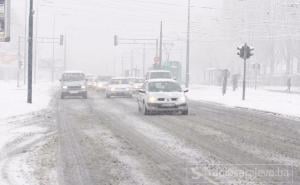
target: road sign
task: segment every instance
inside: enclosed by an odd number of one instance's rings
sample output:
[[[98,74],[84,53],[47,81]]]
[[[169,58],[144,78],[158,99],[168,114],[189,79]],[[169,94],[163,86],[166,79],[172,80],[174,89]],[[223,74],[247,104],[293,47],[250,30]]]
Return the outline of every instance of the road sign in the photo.
[[[10,40],[10,0],[0,0],[0,42],[9,42]]]

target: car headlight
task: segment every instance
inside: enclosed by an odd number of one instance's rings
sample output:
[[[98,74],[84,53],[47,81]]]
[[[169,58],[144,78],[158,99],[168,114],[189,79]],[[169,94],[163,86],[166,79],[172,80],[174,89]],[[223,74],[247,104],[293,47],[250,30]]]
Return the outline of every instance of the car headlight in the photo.
[[[87,87],[83,85],[82,84],[81,88],[84,89]]]
[[[111,90],[109,91],[115,91],[115,88],[113,87],[109,89]]]
[[[68,86],[64,86],[61,88],[66,89],[68,88]]]
[[[156,100],[156,98],[151,96],[148,98],[148,102],[150,103],[154,103]]]
[[[186,97],[185,96],[181,96],[178,100],[178,102],[183,103],[187,102],[186,101]]]

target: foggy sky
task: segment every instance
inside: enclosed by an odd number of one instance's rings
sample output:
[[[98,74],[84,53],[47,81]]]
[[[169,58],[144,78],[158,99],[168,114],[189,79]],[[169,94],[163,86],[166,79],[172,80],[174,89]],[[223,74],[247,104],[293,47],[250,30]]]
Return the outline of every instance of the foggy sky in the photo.
[[[164,26],[164,39],[173,41],[175,46],[167,49],[170,53],[170,59],[181,61],[184,66],[185,59],[187,12],[187,1],[177,0],[167,1],[169,0],[83,0],[35,0],[35,6],[40,5],[35,10],[35,20],[37,20],[35,31],[37,31],[39,37],[53,37],[53,29],[57,38],[61,34],[67,35],[67,53],[68,69],[82,70],[88,73],[105,74],[112,74],[119,75],[121,68],[121,58],[124,57],[126,69],[130,67],[130,59],[131,51],[133,48],[134,60],[134,65],[141,69],[142,63],[142,48],[137,46],[122,45],[118,47],[113,47],[113,35],[116,34],[123,38],[159,38],[159,24],[162,19]],[[202,40],[214,38],[218,37],[219,27],[218,19],[222,16],[221,6],[222,0],[203,0],[199,1],[192,1],[191,18],[192,29],[191,40],[191,74],[197,74],[202,63],[208,62],[215,56],[206,56],[209,49],[209,43],[202,42]],[[24,30],[25,4],[23,0],[16,0],[12,2],[13,12],[13,41],[16,42],[18,35],[24,35]],[[43,45],[39,45],[39,58],[51,58],[51,46]],[[147,65],[151,66],[155,55],[154,46],[147,46]],[[62,54],[61,48],[57,47],[56,50],[57,58],[60,59]],[[194,75],[192,79],[197,77]]]

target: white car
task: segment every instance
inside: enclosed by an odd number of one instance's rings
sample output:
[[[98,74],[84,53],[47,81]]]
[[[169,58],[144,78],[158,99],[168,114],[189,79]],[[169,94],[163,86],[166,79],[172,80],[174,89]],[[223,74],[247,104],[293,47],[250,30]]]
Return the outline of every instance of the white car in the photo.
[[[145,80],[142,78],[134,77],[136,78],[131,78],[129,79],[132,86],[133,92],[134,93],[138,93],[138,90],[141,89]]]
[[[86,77],[87,82],[87,86],[90,88],[95,88],[96,86],[96,82],[97,76],[92,74],[87,74]]]
[[[172,75],[170,71],[164,70],[150,70],[152,71],[148,71],[146,75],[146,80],[155,79],[172,79]]]
[[[126,78],[121,77],[117,78],[112,78],[108,84],[106,88],[106,90],[105,94],[107,98],[109,98],[113,96],[117,96],[132,97],[132,87],[128,79]]]
[[[154,80],[149,80],[145,82],[141,90],[139,90],[138,101],[138,110],[144,114],[144,115],[148,115],[155,112],[179,112],[184,115],[188,115],[188,107],[187,98],[185,94],[189,90],[182,90],[180,84],[174,80],[170,79],[152,79]]]
[[[61,86],[61,99],[63,99],[67,96],[81,96],[86,99],[87,97],[87,90],[86,86],[87,86],[85,75],[83,72],[77,71],[68,71],[63,73],[61,79],[60,78]]]

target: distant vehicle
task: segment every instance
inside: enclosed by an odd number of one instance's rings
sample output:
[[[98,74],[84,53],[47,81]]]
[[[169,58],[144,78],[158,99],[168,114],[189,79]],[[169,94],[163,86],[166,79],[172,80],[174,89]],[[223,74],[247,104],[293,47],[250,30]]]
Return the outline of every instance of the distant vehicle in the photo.
[[[117,78],[112,78],[106,88],[106,90],[105,94],[107,98],[109,98],[113,96],[117,96],[132,97],[132,87],[128,78],[120,77],[115,77]]]
[[[97,82],[97,75],[89,74],[87,76],[86,74],[87,86],[90,88],[96,88]]]
[[[96,90],[99,91],[105,91],[107,86],[112,78],[113,77],[107,76],[98,76],[96,82]]]
[[[69,71],[63,73],[61,79],[60,78],[61,86],[61,99],[63,99],[67,96],[81,96],[86,99],[87,97],[87,87],[85,75],[83,72]]]
[[[187,98],[185,94],[189,90],[183,90],[178,82],[174,80],[170,79],[153,79],[145,82],[141,90],[139,90],[138,101],[138,110],[144,114],[144,115],[148,115],[155,112],[179,112],[184,115],[188,115],[188,107]]]
[[[130,83],[132,86],[133,93],[137,93],[139,89],[141,89],[143,84],[145,80],[144,78],[134,77],[130,78],[129,79]]]
[[[155,79],[172,79],[172,75],[170,71],[164,70],[150,70],[152,71],[148,71],[146,75],[146,80]]]

